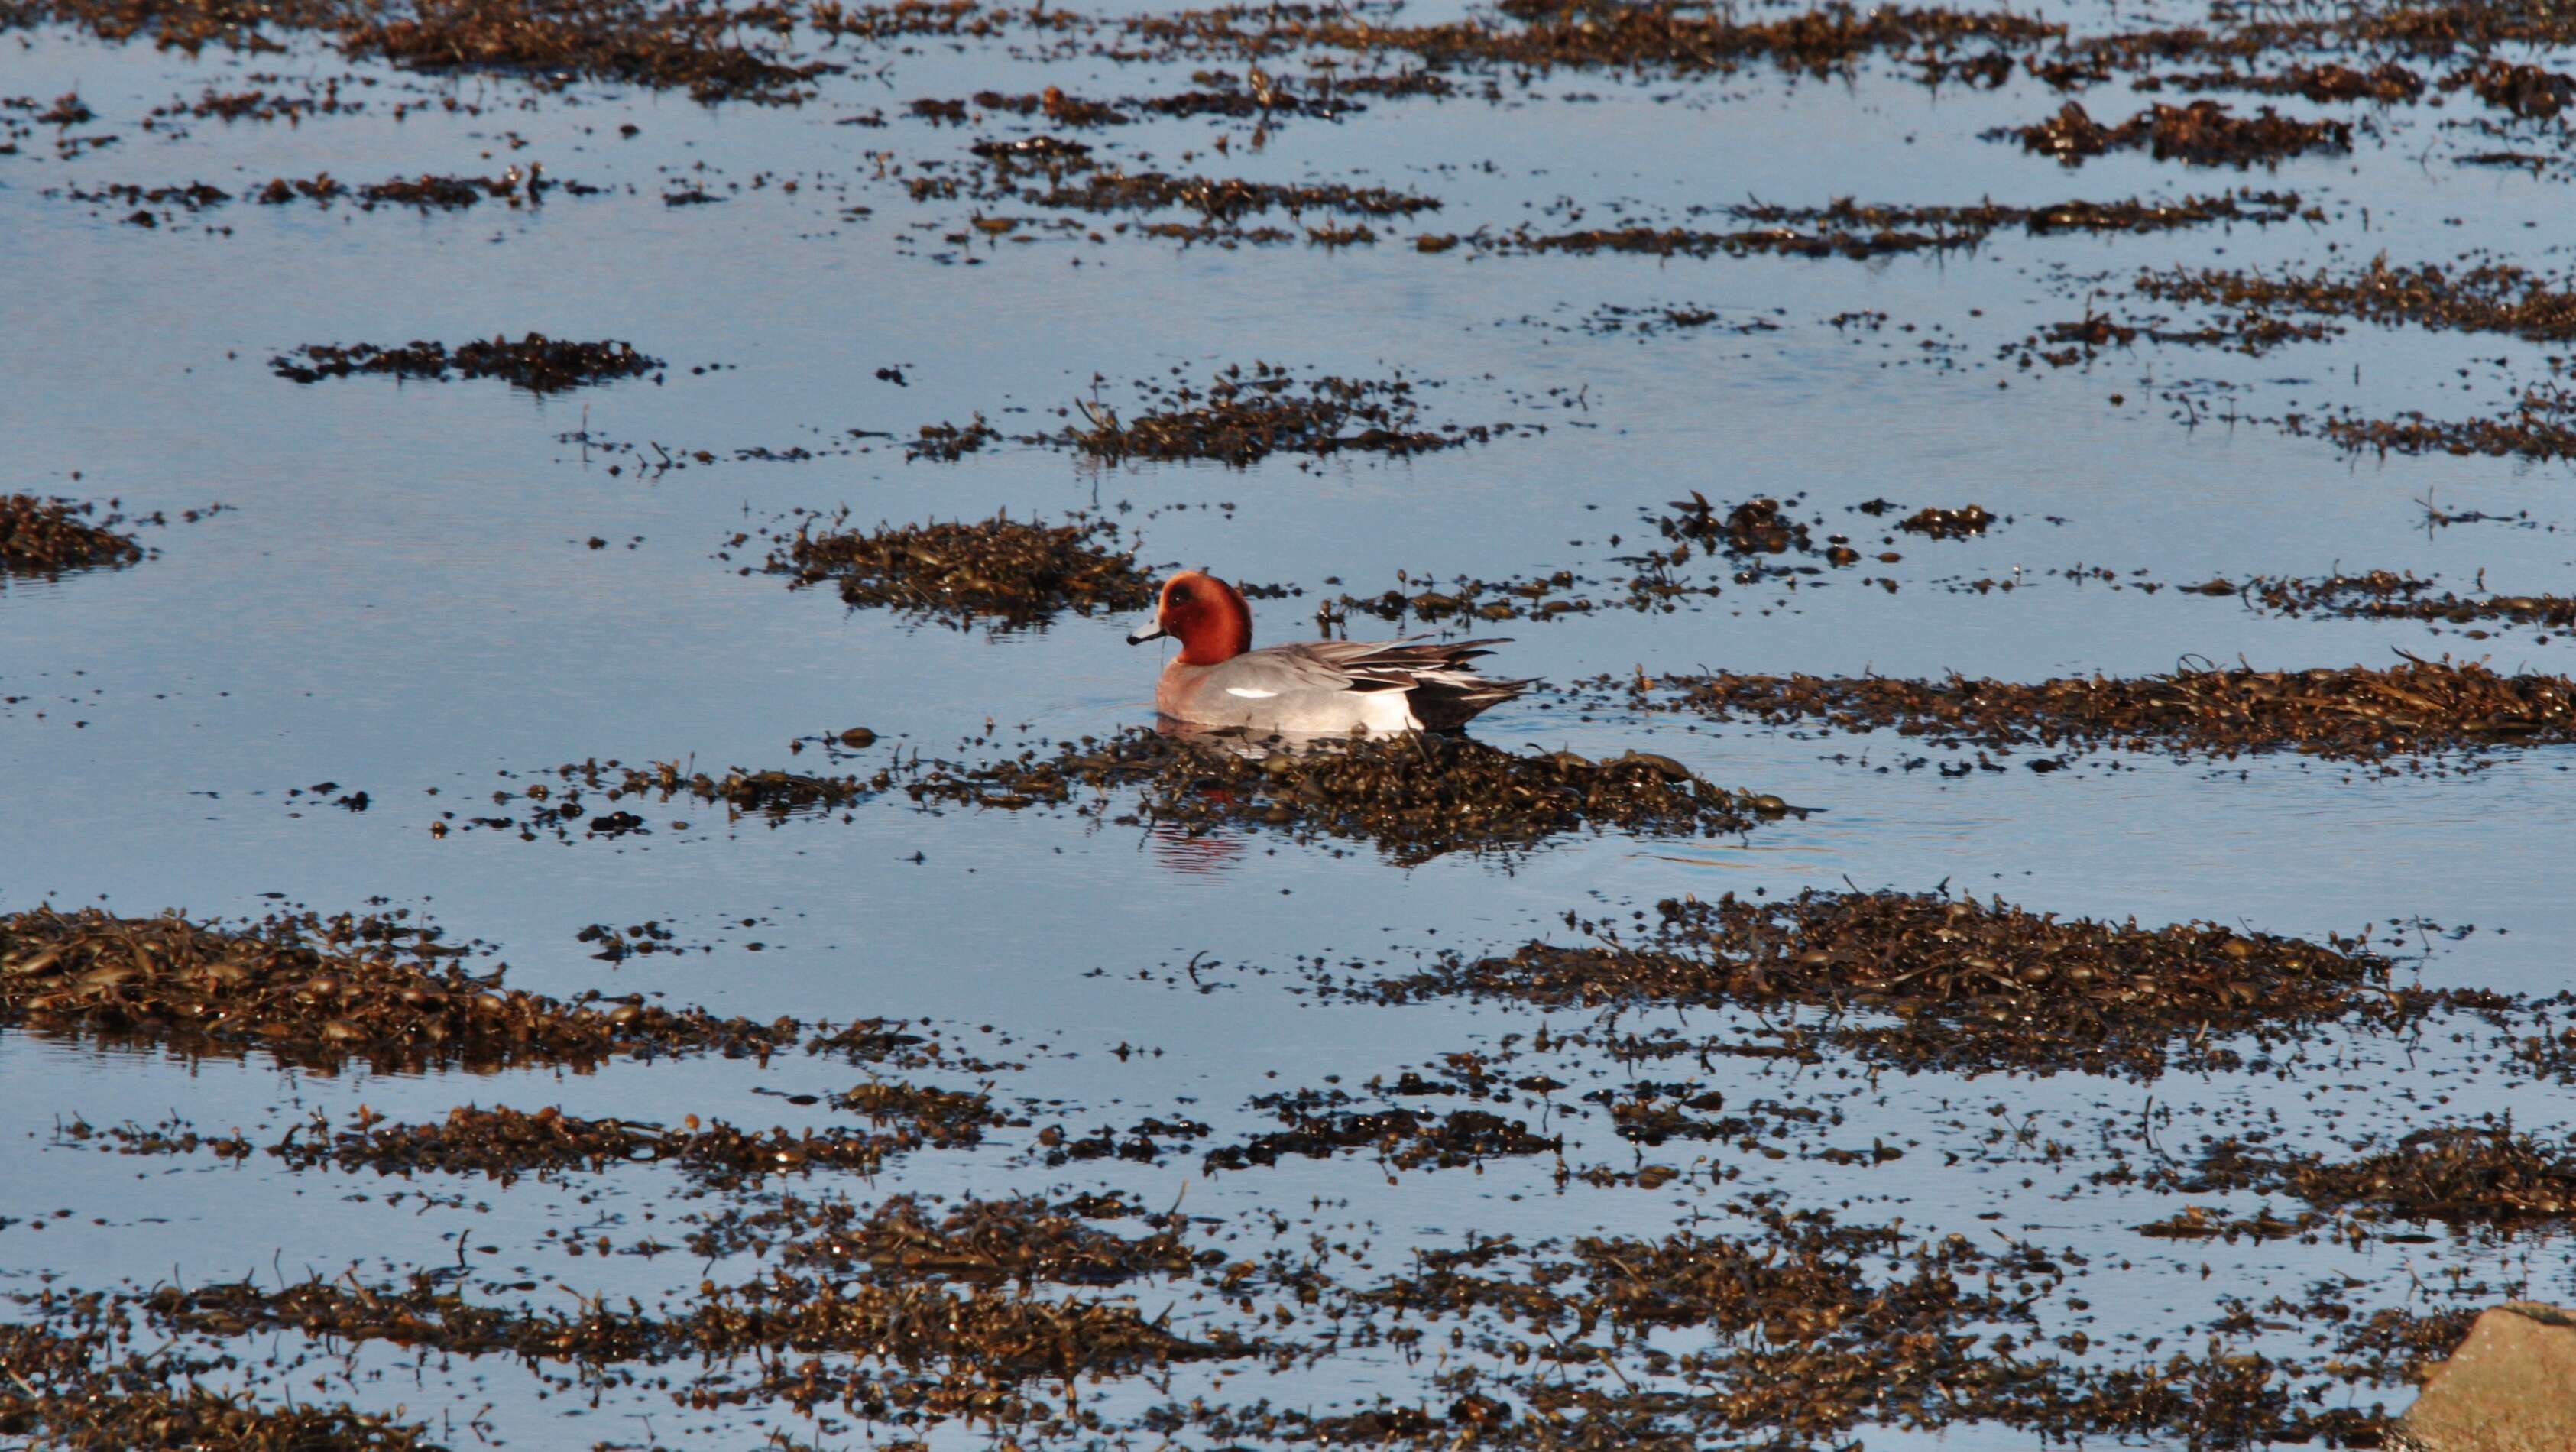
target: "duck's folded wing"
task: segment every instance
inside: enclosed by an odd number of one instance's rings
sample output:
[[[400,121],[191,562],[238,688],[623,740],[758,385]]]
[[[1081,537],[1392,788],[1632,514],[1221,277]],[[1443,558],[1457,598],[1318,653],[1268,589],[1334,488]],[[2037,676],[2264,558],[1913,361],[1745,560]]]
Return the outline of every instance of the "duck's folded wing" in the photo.
[[[1240,699],[1262,700],[1410,689],[1413,677],[1379,666],[1355,671],[1340,643],[1273,646],[1238,655],[1209,670],[1204,687]]]
[[[1312,642],[1266,648],[1239,655],[1209,669],[1194,688],[1203,694],[1200,719],[1224,720],[1237,711],[1253,715],[1277,729],[1339,733],[1358,727],[1370,730],[1452,729],[1486,708],[1521,694],[1533,682],[1490,680],[1466,666],[1498,641],[1475,640],[1459,642]]]
[[[1411,690],[1426,677],[1453,677],[1472,674],[1463,670],[1467,662],[1491,653],[1490,647],[1506,642],[1498,638],[1452,642],[1412,641],[1403,640],[1376,642],[1322,641],[1287,646],[1254,654],[1275,655],[1298,664],[1297,669],[1317,680],[1339,677],[1341,689],[1362,691],[1381,690]]]

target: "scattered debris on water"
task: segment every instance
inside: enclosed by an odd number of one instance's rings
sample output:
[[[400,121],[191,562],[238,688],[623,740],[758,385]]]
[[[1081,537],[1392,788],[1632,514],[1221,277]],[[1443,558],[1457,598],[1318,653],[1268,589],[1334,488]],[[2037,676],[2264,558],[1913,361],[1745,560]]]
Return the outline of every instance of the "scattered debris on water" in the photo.
[[[1859,563],[1864,557],[1848,536],[1831,534],[1821,546],[1814,538],[1815,523],[1786,514],[1784,502],[1765,495],[1722,508],[1694,489],[1689,499],[1670,501],[1668,514],[1646,516],[1664,538],[1684,542],[1662,563],[1678,567],[1691,544],[1710,555],[1722,555],[1740,567],[1733,577],[1737,584],[1753,584],[1772,575],[1822,573],[1818,566],[1773,563],[1776,556],[1818,557],[1837,569]],[[1878,558],[1893,564],[1898,556],[1883,552]]]
[[[2248,317],[2301,313],[2387,324],[2405,323],[2429,329],[2510,334],[2533,342],[2560,343],[2576,340],[2576,286],[2508,262],[2486,259],[2449,268],[2437,263],[2394,265],[2381,255],[2359,269],[2322,268],[2307,274],[2212,268],[2142,272],[2134,285],[2139,295],[2159,300],[2212,305]]]
[[[2186,196],[2169,201],[2130,199],[2102,203],[2078,200],[2039,206],[2016,206],[1984,201],[1971,205],[1900,206],[1860,205],[1845,197],[1822,208],[1800,208],[1763,204],[1740,204],[1727,209],[1732,215],[1751,221],[1795,225],[1827,224],[1842,228],[1883,230],[1922,227],[1985,233],[2016,226],[2038,235],[2062,231],[2107,232],[2153,232],[2220,223],[2274,224],[2300,217],[2308,210],[2298,193],[2247,188],[2234,193]]]
[[[1380,1443],[1396,1439],[1537,1450],[1570,1446],[1856,1446],[1863,1428],[2011,1427],[2051,1439],[2154,1435],[2197,1446],[2276,1441],[2372,1446],[2385,1415],[2292,1399],[2292,1385],[2319,1370],[2213,1346],[2202,1352],[2106,1363],[2083,1333],[2049,1339],[2037,1329],[2043,1307],[2071,1296],[2090,1259],[1998,1234],[2000,1245],[1840,1220],[1829,1210],[1790,1211],[1758,1195],[1724,1204],[1719,1228],[1695,1225],[1656,1239],[1601,1235],[1532,1244],[1469,1232],[1461,1245],[1419,1252],[1409,1272],[1362,1290],[1360,1304],[1437,1328],[1487,1358],[1486,1374],[1448,1408],[1393,1406],[1331,1417],[1261,1405],[1195,1414],[1192,1421],[1213,1439]]]
[[[221,1336],[284,1330],[353,1343],[381,1341],[461,1356],[489,1355],[583,1365],[697,1363],[697,1373],[673,1387],[681,1404],[701,1410],[748,1402],[835,1403],[870,1421],[1045,1420],[1032,1396],[1072,1379],[1147,1373],[1181,1362],[1242,1356],[1252,1348],[1231,1334],[1190,1341],[1145,1318],[1132,1303],[1082,1296],[1061,1299],[993,1288],[962,1293],[922,1278],[889,1285],[801,1275],[779,1266],[753,1281],[726,1287],[709,1280],[678,1306],[615,1308],[593,1300],[570,1312],[474,1302],[434,1272],[416,1272],[402,1285],[312,1279],[271,1291],[246,1282],[160,1287],[124,1302],[173,1333]],[[794,1346],[807,1355],[773,1360],[755,1352]]]
[[[2114,127],[2095,122],[2080,102],[2069,100],[2049,121],[1987,133],[2020,141],[2027,150],[2050,155],[2069,167],[2112,150],[2146,149],[2157,159],[2179,159],[2195,165],[2268,165],[2313,151],[2347,152],[2351,147],[2352,125],[2330,117],[2306,122],[2282,116],[2268,106],[2252,117],[2238,117],[2216,101],[2200,100],[2178,107],[2159,104]]]
[[[648,831],[642,811],[683,798],[778,823],[849,809],[876,798],[897,794],[920,807],[1063,811],[1101,823],[1157,826],[1190,836],[1246,828],[1374,842],[1394,860],[1415,864],[1451,852],[1514,854],[1575,832],[1617,830],[1657,836],[1717,836],[1808,812],[1773,795],[1720,788],[1668,757],[1635,751],[1597,761],[1569,751],[1513,753],[1464,736],[1428,734],[1287,740],[1234,731],[1178,735],[1141,729],[1029,747],[1014,755],[980,760],[894,755],[866,774],[840,775],[732,768],[717,773],[669,761],[633,767],[613,760],[564,765],[524,789],[519,815],[468,820],[465,826],[510,831],[527,840]]]
[[[584,1066],[614,1057],[706,1052],[762,1056],[793,1042],[795,1025],[765,1025],[593,994],[575,1004],[503,986],[500,973],[472,976],[458,961],[470,950],[443,944],[440,932],[406,915],[283,914],[236,928],[179,916],[119,917],[93,907],[67,913],[41,907],[0,917],[0,1023],[24,1024],[41,1033],[162,1041],[195,1053],[238,1054],[255,1048],[295,1063],[328,1069],[354,1057],[385,1067],[452,1063],[481,1068],[534,1062]]]
[[[1623,580],[1599,581],[1563,569],[1533,580],[1515,577],[1497,580],[1460,576],[1444,582],[1403,578],[1402,586],[1372,596],[1338,595],[1328,609],[1328,618],[1336,622],[1354,613],[1393,621],[1411,620],[1429,624],[1472,619],[1487,622],[1526,620],[1543,623],[1612,608],[1648,612],[1676,610],[1685,599],[1714,597],[1722,592],[1719,584],[1678,579],[1662,555],[1622,558],[1638,572]]]
[[[2448,76],[2442,83],[2444,90],[2468,89],[2489,105],[2525,119],[2551,121],[2576,100],[2576,77],[2536,66],[2494,59]]]
[[[1008,1122],[984,1095],[934,1091],[875,1080],[860,1107],[885,1130],[873,1133],[846,1130],[746,1132],[721,1122],[672,1128],[617,1120],[583,1120],[550,1108],[530,1114],[504,1108],[452,1110],[444,1122],[413,1125],[368,1122],[332,1134],[327,1123],[307,1123],[308,1138],[273,1146],[271,1153],[296,1166],[330,1162],[345,1171],[363,1166],[403,1175],[422,1169],[482,1173],[496,1177],[529,1171],[639,1161],[668,1162],[716,1188],[732,1188],[768,1173],[825,1168],[872,1173],[888,1156],[927,1145],[958,1148],[979,1142],[983,1128]]]
[[[1997,516],[1979,505],[1972,504],[1957,508],[1926,507],[1898,523],[1897,528],[1934,539],[1960,539],[1983,535],[1997,520]]]
[[[916,1119],[885,1116],[894,1127],[873,1132],[849,1129],[747,1131],[719,1121],[700,1126],[693,1114],[684,1126],[571,1116],[551,1107],[527,1113],[505,1107],[460,1106],[436,1123],[396,1123],[364,1111],[339,1127],[318,1112],[257,1152],[296,1170],[324,1167],[408,1178],[424,1173],[478,1174],[505,1186],[524,1176],[598,1171],[629,1164],[666,1164],[708,1189],[737,1190],[773,1175],[827,1170],[873,1175],[892,1157],[928,1144],[950,1147],[974,1144],[984,1124],[1005,1122],[980,1094]],[[98,1129],[77,1121],[65,1131],[70,1140],[101,1139],[126,1153],[183,1153],[204,1149],[222,1158],[245,1159],[256,1148],[240,1136],[207,1138],[181,1126],[142,1130],[127,1125]]]
[[[2350,410],[2318,419],[2286,414],[2278,423],[2291,435],[2314,433],[2332,440],[2350,453],[2479,455],[2549,461],[2576,458],[2576,392],[2555,384],[2538,384],[2526,389],[2500,416],[2445,420],[2433,418],[2416,409],[2388,418],[2371,418]]]
[[[1611,5],[1594,0],[1505,0],[1498,16],[1412,26],[1335,15],[1320,22],[1298,11],[1216,10],[1142,19],[1133,26],[1151,36],[1264,48],[1286,41],[1356,50],[1409,52],[1431,68],[1597,68],[1682,73],[1729,71],[1757,61],[1819,75],[1845,71],[1874,53],[1916,50],[1936,54],[1975,40],[1995,46],[2028,46],[2066,35],[2065,26],[2007,13],[1887,6],[1866,10],[1833,4],[1774,20],[1741,20],[1728,13],[1673,4]]]
[[[2002,748],[2031,746],[2223,755],[2287,748],[2329,758],[2371,761],[2426,752],[2576,741],[2576,681],[2542,673],[2500,674],[2484,664],[2408,658],[2398,667],[2258,671],[2250,667],[2191,669],[2140,678],[2070,677],[2029,684],[1954,676],[1945,681],[1720,673],[1630,682],[1626,699],[1640,710],[1691,711],[1722,719],[1750,718],[1781,726],[1811,722],[1842,730],[1894,729],[1902,734]]]
[[[1825,1041],[1881,1063],[1962,1072],[2002,1069],[2155,1075],[2185,1046],[2205,1068],[2238,1063],[2234,1047],[2202,1043],[2207,1034],[2280,1031],[2386,1007],[2391,961],[2355,939],[2321,943],[2198,922],[2153,929],[2031,912],[2005,903],[1931,894],[1809,891],[1790,898],[1666,899],[1640,942],[1569,947],[1534,941],[1506,956],[1444,955],[1432,969],[1346,990],[1384,1003],[1460,997],[1512,1000],[1549,1008],[1803,1004],[1867,1016],[1832,1018],[1821,1032]]]
[[[2231,1138],[2208,1145],[2197,1165],[2186,1171],[2158,1171],[2190,1194],[2228,1189],[2292,1195],[2324,1210],[2406,1219],[2507,1226],[2530,1222],[2563,1223],[2576,1215],[2576,1146],[2562,1137],[2552,1142],[2497,1122],[2483,1127],[2429,1127],[2411,1132],[2387,1151],[2340,1162],[2316,1154],[2296,1155]]]
[[[1597,761],[1569,752],[1514,754],[1466,737],[1415,734],[1339,739],[1267,747],[1255,737],[1196,739],[1136,729],[1113,737],[1065,743],[1054,752],[973,765],[935,762],[919,767],[900,786],[915,802],[999,807],[1072,806],[1077,791],[1134,790],[1133,815],[1104,798],[1090,803],[1089,813],[1203,833],[1226,827],[1269,827],[1304,837],[1327,836],[1372,841],[1396,862],[1417,863],[1448,853],[1525,851],[1561,834],[1614,829],[1652,835],[1707,836],[1739,832],[1800,810],[1773,797],[1719,789],[1669,758],[1637,752]]]
[[[1862,260],[1906,252],[1973,248],[1984,240],[1988,232],[1974,228],[1857,230],[1835,227],[1808,229],[1781,226],[1720,232],[1689,228],[1636,226],[1547,233],[1523,229],[1502,235],[1470,238],[1483,250],[1524,251],[1535,254],[1562,253],[1581,255],[1604,252],[1631,253],[1663,257],[1745,256],[1770,253],[1813,258],[1840,257]]]
[[[1285,1155],[1327,1159],[1349,1150],[1373,1150],[1380,1164],[1400,1170],[1473,1167],[1491,1159],[1558,1153],[1564,1149],[1563,1137],[1534,1132],[1525,1121],[1470,1107],[1436,1114],[1398,1105],[1353,1110],[1354,1095],[1334,1089],[1301,1091],[1256,1097],[1253,1108],[1269,1111],[1284,1127],[1255,1134],[1244,1142],[1211,1148],[1202,1159],[1203,1174],[1275,1165]]]
[[[2468,597],[2437,588],[2437,581],[2403,572],[2375,570],[2355,574],[2341,573],[2317,579],[2256,577],[2241,587],[2247,598],[2267,610],[2289,615],[2326,615],[2379,620],[2411,620],[2467,625],[2482,623],[2576,629],[2576,597],[2544,594],[2530,595],[2484,594]]]
[[[494,377],[531,392],[544,393],[646,374],[665,366],[662,360],[638,353],[631,345],[620,341],[580,342],[557,340],[532,332],[514,343],[504,337],[469,342],[451,350],[439,342],[417,341],[401,346],[309,344],[271,360],[272,372],[305,385],[327,377],[345,377],[360,373],[390,374],[400,378],[446,379],[452,371],[468,379]]]
[[[986,1284],[1109,1286],[1138,1278],[1178,1276],[1225,1261],[1221,1251],[1191,1251],[1184,1237],[1186,1217],[1146,1213],[1117,1196],[1087,1196],[1060,1203],[1029,1195],[998,1200],[966,1199],[939,1213],[911,1194],[898,1194],[864,1207],[842,1195],[823,1195],[809,1200],[791,1194],[757,1210],[733,1205],[708,1215],[688,1239],[691,1252],[711,1258],[750,1250],[791,1266],[815,1266],[867,1275],[893,1285],[928,1278]],[[1102,1219],[1141,1218],[1153,1233],[1130,1238],[1093,1223]]]
[[[977,452],[1001,438],[1000,432],[989,425],[979,412],[965,426],[946,422],[923,425],[914,440],[905,446],[906,461],[926,459],[942,462],[956,462],[968,454]]]
[[[1453,448],[1512,432],[1514,425],[1426,427],[1421,418],[1420,384],[1399,374],[1381,380],[1326,375],[1299,378],[1284,367],[1257,362],[1249,368],[1230,366],[1204,385],[1137,383],[1143,397],[1133,418],[1123,420],[1115,409],[1085,399],[1075,405],[1084,420],[1059,438],[1079,451],[1104,461],[1206,459],[1242,466],[1279,452],[1313,455],[1359,452],[1401,456]]]
[[[103,518],[95,502],[21,494],[0,495],[0,586],[11,571],[56,576],[64,570],[128,565],[144,558],[146,551],[132,537],[118,532],[114,526],[126,522],[113,506]]]
[[[565,185],[544,176],[541,168],[533,165],[524,173],[514,166],[499,177],[426,174],[367,185],[358,189],[363,205],[408,205],[424,210],[458,210],[472,207],[486,199],[502,200],[512,207],[542,203],[544,192],[562,184],[576,195],[595,190],[576,183]]]
[[[2229,67],[2213,71],[2144,77],[2132,88],[2143,91],[2170,89],[2188,92],[2231,91],[2270,95],[2297,95],[2319,103],[2364,100],[2390,105],[2416,101],[2427,86],[2422,74],[2396,61],[2384,61],[2365,71],[2342,63],[2294,64],[2274,73],[2246,72]]]
[[[277,1452],[324,1447],[379,1452],[440,1452],[427,1426],[304,1396],[279,1407],[256,1406],[245,1394],[219,1392],[201,1382],[239,1363],[233,1356],[209,1357],[165,1347],[146,1354],[104,1325],[0,1324],[0,1430],[46,1444],[70,1447],[195,1447]]]
[[[1155,599],[1155,580],[1119,542],[1124,532],[1112,521],[1079,514],[1060,526],[1012,519],[1005,513],[984,521],[853,529],[846,506],[832,516],[802,515],[793,534],[778,540],[763,566],[798,588],[830,583],[849,605],[890,609],[964,629],[983,621],[1008,629],[1042,625],[1068,609],[1084,616],[1147,609]]]
[[[790,105],[810,95],[809,82],[841,68],[829,62],[789,62],[760,37],[789,32],[791,11],[773,11],[770,24],[751,24],[752,13],[717,5],[670,3],[657,6],[646,0],[417,0],[398,8],[358,2],[338,27],[339,48],[351,58],[379,57],[399,66],[428,72],[501,71],[551,90],[580,77],[629,82],[659,89],[683,89],[700,102],[734,100]],[[320,11],[340,9],[324,0],[308,0]]]
[[[1178,177],[1152,171],[1130,173],[1114,169],[1087,170],[1079,184],[1064,184],[1029,197],[1035,204],[1061,209],[1095,212],[1181,208],[1230,225],[1245,216],[1278,210],[1296,214],[1319,211],[1370,217],[1408,217],[1441,207],[1437,198],[1376,187],[1357,187],[1336,183],[1283,184],[1219,178]]]

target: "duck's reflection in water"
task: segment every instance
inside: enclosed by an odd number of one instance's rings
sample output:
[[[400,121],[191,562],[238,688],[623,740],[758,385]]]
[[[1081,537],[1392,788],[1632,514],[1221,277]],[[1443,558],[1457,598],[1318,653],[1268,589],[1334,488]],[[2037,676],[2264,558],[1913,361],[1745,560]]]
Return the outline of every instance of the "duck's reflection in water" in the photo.
[[[1206,727],[1158,716],[1155,730],[1177,745],[1193,750],[1261,762],[1277,756],[1302,757],[1339,748],[1356,738],[1343,734],[1316,735],[1263,732],[1244,727]],[[1150,827],[1153,854],[1160,864],[1176,872],[1197,875],[1217,875],[1229,870],[1246,854],[1246,835],[1240,828],[1197,826],[1165,821]]]
[[[1155,822],[1149,829],[1152,854],[1159,865],[1176,873],[1195,876],[1218,876],[1232,869],[1244,856],[1248,846],[1245,833],[1235,828],[1194,828],[1175,822]]]

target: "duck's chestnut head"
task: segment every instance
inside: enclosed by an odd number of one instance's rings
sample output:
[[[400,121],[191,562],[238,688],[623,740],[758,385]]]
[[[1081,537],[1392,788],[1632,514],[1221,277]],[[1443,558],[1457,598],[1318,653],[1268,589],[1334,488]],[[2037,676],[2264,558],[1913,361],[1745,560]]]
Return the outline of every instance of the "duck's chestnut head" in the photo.
[[[1182,641],[1181,664],[1214,665],[1250,650],[1252,634],[1251,615],[1246,599],[1232,585],[1204,571],[1190,570],[1173,575],[1161,589],[1153,624],[1129,635],[1131,645],[1168,635]]]

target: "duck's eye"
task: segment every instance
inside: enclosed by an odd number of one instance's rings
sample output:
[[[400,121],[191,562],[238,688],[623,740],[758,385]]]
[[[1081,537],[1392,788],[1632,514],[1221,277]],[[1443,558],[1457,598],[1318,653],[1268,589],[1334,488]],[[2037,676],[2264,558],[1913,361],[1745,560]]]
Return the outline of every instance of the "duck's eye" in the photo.
[[[1192,597],[1192,592],[1190,587],[1186,585],[1175,585],[1167,593],[1167,602],[1176,604],[1188,602]]]

